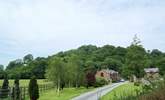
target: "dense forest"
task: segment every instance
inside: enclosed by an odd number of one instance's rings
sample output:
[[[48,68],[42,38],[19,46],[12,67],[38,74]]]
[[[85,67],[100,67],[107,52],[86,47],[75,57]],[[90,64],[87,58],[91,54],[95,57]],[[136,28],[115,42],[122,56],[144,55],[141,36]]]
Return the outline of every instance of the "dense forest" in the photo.
[[[7,73],[9,78],[14,78],[19,76],[22,79],[28,79],[33,75],[35,75],[38,79],[42,79],[50,75],[51,74],[56,76],[61,75],[62,78],[67,71],[67,79],[75,77],[75,81],[77,79],[82,80],[82,79],[86,73],[90,72],[94,73],[98,70],[107,68],[112,69],[119,72],[123,78],[129,78],[129,76],[134,75],[138,77],[142,77],[144,73],[143,69],[147,67],[157,67],[160,69],[160,73],[162,76],[165,72],[165,53],[164,53],[157,49],[151,50],[153,51],[147,50],[141,45],[140,46],[140,41],[139,41],[136,36],[131,44],[131,45],[126,48],[120,46],[116,47],[112,45],[105,45],[102,47],[98,47],[94,45],[84,45],[78,48],[63,52],[60,52],[54,55],[50,56],[46,58],[42,57],[38,57],[34,59],[32,54],[27,55],[21,59],[17,59],[13,61],[10,62],[6,67],[6,69],[3,69],[3,65],[0,65],[0,77],[2,80],[4,72],[5,73]],[[51,70],[58,70],[58,72],[57,73],[49,71]],[[54,66],[59,66],[60,68],[59,69]]]

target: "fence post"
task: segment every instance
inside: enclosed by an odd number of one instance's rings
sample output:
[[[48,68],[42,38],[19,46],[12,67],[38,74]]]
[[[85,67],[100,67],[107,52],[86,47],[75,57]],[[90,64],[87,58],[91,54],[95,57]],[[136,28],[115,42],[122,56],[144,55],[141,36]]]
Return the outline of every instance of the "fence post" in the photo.
[[[26,89],[27,88],[23,87],[24,91],[23,92],[24,95],[23,96],[24,100],[25,100],[26,93]]]

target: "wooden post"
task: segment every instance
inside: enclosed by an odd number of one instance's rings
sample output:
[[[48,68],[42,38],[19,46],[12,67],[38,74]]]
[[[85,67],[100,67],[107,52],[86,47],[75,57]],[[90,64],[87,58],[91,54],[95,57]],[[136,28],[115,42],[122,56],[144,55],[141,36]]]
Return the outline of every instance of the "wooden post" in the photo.
[[[24,86],[23,88],[23,99],[25,100],[26,92],[26,88]]]

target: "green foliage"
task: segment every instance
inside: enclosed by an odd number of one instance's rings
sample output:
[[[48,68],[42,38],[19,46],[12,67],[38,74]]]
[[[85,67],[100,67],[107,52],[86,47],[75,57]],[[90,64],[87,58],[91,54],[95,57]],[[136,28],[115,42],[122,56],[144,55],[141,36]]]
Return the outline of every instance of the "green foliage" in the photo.
[[[141,82],[139,81],[137,81],[135,82],[134,83],[135,86],[140,86],[141,84]]]
[[[8,97],[9,89],[9,84],[7,74],[5,74],[3,84],[1,89],[0,90],[0,98],[7,98]]]
[[[2,65],[0,65],[0,79],[3,79],[4,77],[5,71],[4,70],[4,66]]]
[[[80,56],[74,55],[72,55],[69,57],[68,58],[66,65],[67,70],[66,75],[67,73],[66,77],[67,75],[68,82],[74,83],[72,84],[77,87],[78,87],[83,84],[84,76],[82,62],[79,57]]]
[[[33,55],[31,54],[27,54],[29,55],[24,56],[23,60],[25,65],[26,64],[27,64],[31,62],[32,60],[33,62]]]
[[[157,60],[157,64],[159,68],[160,72],[161,75],[165,75],[165,57],[162,57],[158,62]]]
[[[100,87],[104,85],[107,85],[108,83],[108,81],[101,77],[96,77],[96,80],[95,87]]]
[[[134,75],[139,78],[142,77],[143,77],[144,73],[145,64],[146,58],[146,53],[144,48],[138,45],[130,45],[132,46],[128,47],[126,57],[125,67],[123,68],[123,72],[124,76],[129,75],[126,77]]]
[[[13,100],[21,100],[21,96],[20,93],[21,93],[19,85],[19,79],[17,77],[14,82],[14,86],[12,90],[12,96]]]
[[[158,67],[160,70],[160,74],[162,75],[165,73],[164,64],[165,53],[162,52],[156,49],[152,50],[153,51],[145,50],[141,44],[140,46],[140,41],[137,36],[135,36],[132,43],[129,47],[126,48],[122,47],[117,47],[110,45],[106,45],[102,47],[98,47],[93,45],[84,45],[80,47],[77,49],[69,50],[64,52],[60,52],[54,55],[50,56],[46,58],[40,57],[35,58],[34,60],[33,55],[29,54],[22,58],[23,59],[18,59],[10,62],[6,68],[5,72],[7,72],[9,77],[13,79],[17,77],[15,76],[20,76],[21,79],[28,79],[35,74],[36,78],[42,79],[45,78],[45,73],[47,69],[49,69],[50,64],[52,64],[54,58],[58,58],[62,59],[62,61],[65,67],[64,66],[65,71],[64,76],[65,74],[65,82],[62,80],[62,83],[71,84],[71,86],[77,86],[81,84],[84,84],[86,73],[86,71],[92,68],[95,71],[107,68],[112,69],[119,72],[123,78],[128,78],[133,75],[137,76],[138,78],[143,77],[144,73],[144,68],[149,67]],[[3,78],[3,71],[0,70],[0,78]]]
[[[0,65],[0,71],[3,71],[4,70],[4,66],[2,65]]]
[[[8,89],[9,87],[8,77],[7,74],[5,74],[3,83],[2,88],[3,89]]]
[[[62,58],[58,57],[53,57],[55,58],[50,59],[50,62],[48,68],[46,72],[47,72],[46,75],[47,78],[55,83],[55,87],[56,85],[58,89],[58,92],[61,88],[61,86],[64,82],[66,78],[65,70],[66,72],[64,65],[65,67],[65,63],[64,63]]]
[[[47,59],[42,57],[38,57],[35,59],[32,58],[34,57],[30,54],[28,55],[23,58],[24,60],[23,62],[20,58],[20,60],[15,60],[10,62],[7,67],[6,70],[6,71],[8,74],[9,78],[14,79],[18,76],[22,79],[29,79],[32,78],[30,77],[34,75],[37,77],[35,78],[41,79],[45,78],[45,72],[46,68],[48,65],[48,61]]]
[[[6,68],[6,70],[14,69],[15,68],[20,67],[24,64],[23,63],[22,59],[17,59],[15,60],[10,62]]]
[[[30,81],[29,84],[29,88],[28,89],[30,100],[35,100],[39,99],[39,90],[36,78],[33,76]]]
[[[104,65],[108,67],[107,68],[117,71],[120,71],[121,67],[123,66],[121,62],[119,62],[121,61],[113,58],[106,58],[104,61]]]

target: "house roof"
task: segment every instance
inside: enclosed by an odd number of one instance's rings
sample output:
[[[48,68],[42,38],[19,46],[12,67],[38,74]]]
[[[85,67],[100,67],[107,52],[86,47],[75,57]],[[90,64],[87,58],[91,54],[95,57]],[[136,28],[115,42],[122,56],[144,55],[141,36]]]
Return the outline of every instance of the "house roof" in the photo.
[[[159,72],[159,69],[157,68],[146,68],[143,70],[147,73],[152,72]]]
[[[104,72],[113,74],[114,73],[119,73],[116,71],[107,69],[103,69],[100,71],[104,71]]]

